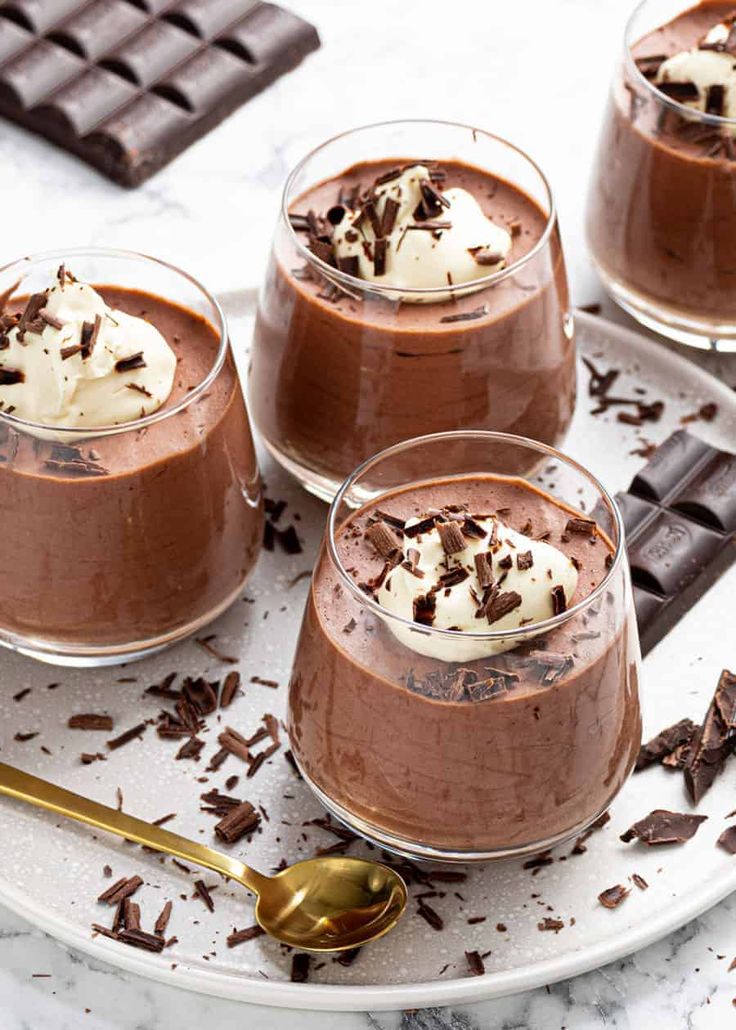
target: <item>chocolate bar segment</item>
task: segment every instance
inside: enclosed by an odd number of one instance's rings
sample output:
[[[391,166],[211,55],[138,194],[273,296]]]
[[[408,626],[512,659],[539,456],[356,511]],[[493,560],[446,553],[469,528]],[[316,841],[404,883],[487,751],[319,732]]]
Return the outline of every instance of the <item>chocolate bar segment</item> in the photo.
[[[628,491],[616,496],[624,520],[634,598],[643,654],[654,647],[736,559],[736,455],[714,448],[684,430],[679,430],[666,440],[632,481]]]
[[[243,104],[320,45],[315,27],[280,7],[257,0],[42,0],[0,0],[0,114],[47,138],[86,161],[121,185],[136,187]]]

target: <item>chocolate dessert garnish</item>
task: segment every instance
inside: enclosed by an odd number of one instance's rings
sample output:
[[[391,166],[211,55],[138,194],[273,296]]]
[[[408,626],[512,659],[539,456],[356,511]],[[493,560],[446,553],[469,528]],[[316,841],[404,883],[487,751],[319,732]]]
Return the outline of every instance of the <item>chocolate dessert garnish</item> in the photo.
[[[384,522],[379,520],[371,524],[365,531],[365,535],[380,556],[389,559],[401,553],[401,544],[398,538],[391,528]]]
[[[513,557],[510,555],[506,555],[499,559],[497,563],[499,569],[503,571],[510,571],[513,567]]]
[[[140,384],[132,382],[125,384],[127,388],[133,390],[150,398],[152,395],[150,391],[146,388]]]
[[[630,894],[630,889],[620,883],[601,892],[598,896],[599,902],[605,907],[611,909],[618,907]]]
[[[470,574],[465,568],[458,566],[439,576],[438,588],[449,588],[458,585],[468,579]]]
[[[97,313],[92,323],[86,321],[82,323],[80,342],[83,360],[89,358],[93,352],[98,337],[102,322],[101,316]]]
[[[534,564],[532,552],[530,551],[517,554],[516,558],[517,570],[524,571],[532,568]]]
[[[387,197],[384,202],[384,206],[381,223],[381,231],[380,235],[385,237],[390,235],[395,226],[398,213],[401,205],[392,197]]]
[[[113,719],[108,715],[103,715],[91,713],[81,713],[83,714],[72,715],[68,721],[68,728],[72,729],[112,731],[113,727]]]
[[[434,515],[429,517],[425,518],[414,524],[405,526],[403,531],[406,537],[413,538],[418,536],[433,529],[435,525],[435,519]]]
[[[55,329],[60,330],[64,328],[64,323],[44,307],[41,307],[38,312],[38,316],[45,324],[50,326]]]
[[[232,948],[240,944],[257,938],[264,935],[265,931],[257,924],[240,930],[235,930],[226,938],[227,948]]]
[[[199,879],[194,881],[195,895],[201,899],[210,912],[214,912],[215,907],[213,899],[210,892],[212,888],[210,888],[205,884],[203,880]]]
[[[717,841],[718,846],[724,848],[728,853],[732,855],[736,854],[736,826],[730,826],[721,833]]]
[[[308,980],[311,961],[310,955],[306,953],[295,953],[292,959],[291,974],[290,978],[292,982],[299,983],[303,983]]]
[[[135,739],[140,738],[145,732],[147,727],[145,723],[139,723],[116,738],[107,741],[107,746],[109,750],[115,750],[121,747]]]
[[[373,255],[374,275],[379,276],[384,275],[386,271],[386,260],[388,241],[383,238],[375,238],[373,245]]]
[[[154,934],[158,936],[163,936],[168,926],[173,907],[173,903],[169,900],[165,904],[161,912],[157,918],[154,927]]]
[[[47,292],[31,294],[22,313],[21,312],[17,327],[17,338],[19,342],[23,342],[26,331],[31,330],[31,325],[37,317],[39,312],[45,305],[47,298]],[[36,326],[33,330],[37,330]]]
[[[418,913],[434,930],[439,931],[443,930],[444,926],[444,922],[441,916],[427,903],[425,899],[420,897],[418,900]]]
[[[227,708],[233,701],[240,688],[241,682],[240,672],[232,671],[225,676],[219,701],[220,708]]]
[[[62,361],[65,361],[77,354],[81,353],[83,349],[81,345],[77,344],[78,345],[71,345],[60,349],[60,354]]]
[[[641,875],[637,873],[633,873],[631,878],[633,883],[641,890],[647,890],[649,885],[645,879]]]
[[[589,535],[594,535],[597,525],[594,520],[578,516],[569,519],[565,527],[566,533],[577,533]]]
[[[465,955],[469,971],[473,975],[480,976],[485,973],[485,966],[482,958],[477,950],[472,951],[465,951]]]
[[[539,931],[550,931],[557,933],[564,928],[564,921],[557,918],[546,917],[536,925]]]
[[[491,558],[489,554],[480,552],[474,555],[474,561],[476,574],[480,587],[484,590],[493,585],[494,581]]]
[[[453,521],[447,522],[437,522],[436,525],[441,541],[445,553],[449,555],[457,553],[465,549],[467,545],[466,540],[457,522]]]
[[[635,59],[635,63],[640,72],[648,79],[655,78],[661,66],[667,58],[666,55],[660,54],[647,56]]]
[[[507,591],[498,594],[492,599],[486,610],[486,617],[489,624],[494,623],[522,605],[522,597],[517,591]]]
[[[564,587],[561,585],[555,585],[551,591],[553,614],[556,616],[563,613],[567,610],[567,602]]]
[[[486,535],[486,531],[470,516],[466,515],[460,527],[462,533],[465,537],[476,539],[484,539]],[[489,547],[494,543],[493,534],[496,529],[495,522],[492,527],[491,539],[489,541]]]
[[[714,84],[706,88],[706,98],[705,109],[706,113],[721,116],[723,115],[725,95],[725,87],[720,84]]]
[[[142,350],[128,357],[118,360],[115,365],[115,371],[120,373],[146,367],[146,364]]]
[[[487,248],[477,247],[479,248],[470,248],[470,252],[475,262],[481,266],[494,266],[503,260],[503,255],[497,252],[492,251]]]
[[[339,257],[337,260],[337,266],[339,270],[354,277],[359,277],[360,268],[359,263],[359,259],[357,255],[348,255],[350,256]]]
[[[129,878],[124,877],[117,881],[113,884],[97,898],[98,902],[105,903],[111,906],[116,905],[133,895],[143,883],[143,879],[139,875],[135,875]]]
[[[680,82],[672,81],[663,82],[657,83],[657,88],[668,97],[679,102],[692,101],[699,99],[699,91],[695,83],[687,81]]]
[[[694,836],[702,822],[706,820],[708,816],[673,812],[661,809],[656,809],[634,824],[619,837],[625,844],[636,839],[647,845],[676,844],[684,843]]]
[[[682,745],[690,744],[698,728],[689,718],[685,718],[663,730],[649,741],[641,746],[635,765],[635,771],[639,772],[658,762],[661,762],[679,749]]]
[[[0,386],[6,386],[20,384],[25,382],[25,375],[23,371],[6,367],[0,367]]]
[[[733,748],[734,732],[736,728],[736,677],[727,670],[723,670],[702,725],[692,738],[687,764],[684,771],[685,785],[694,803],[698,803],[709,788],[724,765]]]
[[[484,317],[488,312],[487,306],[484,304],[479,307],[469,312],[460,313],[444,316],[439,319],[439,323],[453,323],[478,319]]]

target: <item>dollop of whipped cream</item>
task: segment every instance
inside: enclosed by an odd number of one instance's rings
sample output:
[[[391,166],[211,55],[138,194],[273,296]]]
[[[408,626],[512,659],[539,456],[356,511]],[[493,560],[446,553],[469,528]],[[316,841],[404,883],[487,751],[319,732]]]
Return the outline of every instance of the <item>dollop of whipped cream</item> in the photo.
[[[674,84],[672,97],[692,109],[732,118],[736,116],[736,35],[733,19],[715,25],[706,35],[698,47],[677,53],[664,61],[659,67],[654,80],[657,85]],[[694,86],[698,95],[687,96],[687,90],[681,89],[686,84]]]
[[[75,280],[61,269],[58,283],[43,293],[33,294],[21,316],[0,315],[0,401],[2,409],[30,421],[71,428],[92,428],[131,422],[158,409],[168,398],[174,382],[176,356],[160,332],[146,320],[109,307],[93,287]]]
[[[566,609],[576,592],[578,572],[570,558],[552,544],[532,538],[507,526],[495,515],[474,518],[461,515],[444,521],[411,519],[405,523],[403,539],[394,538],[401,552],[391,556],[389,529],[381,522],[367,529],[367,537],[389,562],[404,558],[386,573],[376,592],[377,600],[386,611],[424,626],[459,631],[455,637],[446,637],[385,620],[395,637],[416,653],[450,662],[465,662],[508,651],[521,641],[514,639],[484,639],[476,634],[530,627],[529,640],[534,636],[533,626]]]
[[[333,231],[333,246],[339,267],[368,281],[390,287],[425,289],[460,285],[486,276],[504,268],[512,245],[511,233],[487,218],[475,197],[464,188],[454,187],[441,192],[424,164],[415,164],[398,171],[389,181],[376,183],[371,201],[360,203],[354,211],[346,210]],[[458,290],[428,297],[404,293],[398,299],[417,302],[445,300],[458,295]]]

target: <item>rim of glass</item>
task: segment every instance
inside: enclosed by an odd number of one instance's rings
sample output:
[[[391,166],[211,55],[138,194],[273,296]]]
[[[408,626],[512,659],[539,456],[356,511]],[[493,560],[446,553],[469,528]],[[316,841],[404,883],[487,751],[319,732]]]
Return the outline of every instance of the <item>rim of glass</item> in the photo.
[[[326,528],[328,553],[338,572],[342,581],[360,604],[382,618],[386,618],[413,630],[451,640],[480,639],[484,640],[511,639],[524,640],[562,625],[586,609],[605,592],[613,577],[617,573],[625,552],[624,528],[621,514],[614,499],[598,478],[578,462],[549,445],[517,435],[483,430],[457,430],[416,437],[384,449],[360,464],[341,486],[329,509]],[[562,462],[584,476],[600,494],[611,511],[616,530],[616,543],[613,559],[601,582],[587,595],[565,612],[535,623],[513,629],[471,632],[424,626],[389,611],[360,589],[344,567],[338,553],[335,541],[338,510],[346,494],[360,477],[376,464],[410,447],[445,440],[470,439],[521,446]]]
[[[699,121],[709,125],[720,126],[727,125],[736,128],[736,117],[729,117],[711,114],[690,107],[665,95],[641,72],[635,62],[632,51],[632,47],[637,40],[632,40],[636,21],[642,11],[650,4],[651,0],[640,0],[628,18],[624,29],[624,59],[627,70],[662,106],[681,114],[687,115],[690,121]],[[691,8],[687,5],[683,5],[683,13]]]
[[[199,280],[180,268],[166,261],[141,252],[118,248],[90,247],[77,247],[36,253],[22,257],[0,266],[0,276],[14,269],[44,261],[73,262],[74,258],[113,258],[143,262],[151,262],[180,276],[198,289],[213,309],[216,323],[214,327],[219,337],[218,350],[213,364],[206,376],[176,404],[170,407],[163,406],[150,414],[132,421],[102,426],[68,427],[62,424],[41,423],[21,418],[0,410],[0,422],[12,426],[45,432],[58,431],[80,439],[98,436],[110,436],[133,430],[138,430],[175,415],[184,410],[209,388],[223,367],[229,343],[227,323],[220,304]]]
[[[526,152],[505,138],[468,124],[439,119],[394,119],[362,125],[337,133],[310,150],[294,167],[287,178],[282,194],[280,217],[285,225],[292,242],[304,260],[318,268],[324,276],[350,288],[395,298],[397,294],[422,296],[447,295],[448,289],[447,285],[426,288],[391,286],[375,283],[346,273],[325,262],[306,247],[289,221],[289,195],[296,178],[316,155],[338,141],[363,131],[404,126],[442,126],[469,132],[475,136],[480,135],[505,146],[514,151],[533,168],[540,178],[548,199],[549,209],[544,230],[537,242],[528,252],[504,269],[467,282],[456,284],[455,292],[462,293],[494,284],[517,272],[546,247],[557,220],[556,202],[549,181],[537,162]]]

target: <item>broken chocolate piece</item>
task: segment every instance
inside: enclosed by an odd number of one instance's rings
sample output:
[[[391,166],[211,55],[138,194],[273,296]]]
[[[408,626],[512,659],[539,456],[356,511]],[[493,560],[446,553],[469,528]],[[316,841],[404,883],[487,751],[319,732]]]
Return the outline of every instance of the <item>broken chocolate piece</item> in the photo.
[[[598,896],[599,902],[605,907],[611,909],[618,907],[626,898],[630,893],[630,889],[620,883],[601,892]]]
[[[686,767],[684,773],[686,787],[694,803],[697,804],[712,784],[732,750],[734,730],[736,726],[736,677],[727,670],[723,670],[702,725],[692,738]]]
[[[619,837],[625,844],[636,839],[647,845],[678,844],[684,843],[694,836],[702,822],[706,820],[708,816],[674,812],[661,809],[656,809],[634,824]]]
[[[681,745],[690,743],[698,728],[690,719],[686,718],[663,730],[649,741],[641,746],[634,770],[638,772],[658,762],[662,762],[665,758],[673,754]]]

